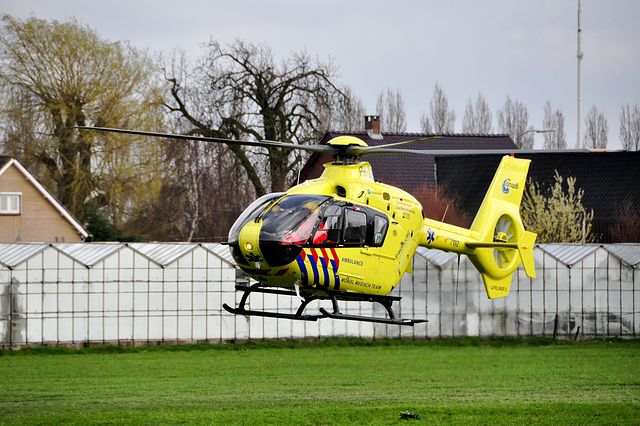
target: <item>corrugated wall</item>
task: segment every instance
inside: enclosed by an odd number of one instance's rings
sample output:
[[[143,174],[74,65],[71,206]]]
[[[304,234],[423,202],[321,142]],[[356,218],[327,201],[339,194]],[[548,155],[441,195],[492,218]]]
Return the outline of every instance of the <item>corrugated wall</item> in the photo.
[[[552,244],[535,246],[537,277],[530,280],[521,269],[514,277],[511,294],[506,298],[491,300],[486,298],[480,277],[466,257],[420,248],[414,257],[413,273],[405,275],[394,293],[403,299],[395,309],[400,318],[426,318],[428,322],[411,327],[327,319],[311,322],[231,315],[222,309],[223,302],[234,306],[240,299],[233,286],[247,280],[236,269],[226,247],[216,244],[159,243],[149,244],[92,243],[67,244],[0,244],[0,347],[13,347],[50,345],[169,344],[206,341],[214,343],[252,339],[321,338],[333,336],[349,336],[369,338],[398,337],[417,339],[468,336],[540,336],[574,338],[609,336],[638,337],[640,324],[640,245],[586,245]],[[253,294],[250,300],[250,308],[294,313],[299,303],[295,298],[265,294]],[[383,308],[366,303],[340,302],[342,312],[357,315],[386,315]],[[312,302],[306,312],[316,312],[321,302]]]

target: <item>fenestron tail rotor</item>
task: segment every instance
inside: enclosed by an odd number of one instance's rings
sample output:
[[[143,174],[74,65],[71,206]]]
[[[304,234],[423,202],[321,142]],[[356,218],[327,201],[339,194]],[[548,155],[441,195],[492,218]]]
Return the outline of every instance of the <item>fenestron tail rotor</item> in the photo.
[[[516,243],[516,227],[513,219],[507,215],[502,215],[497,222],[494,231],[494,242],[507,243]],[[498,267],[502,269],[507,268],[516,257],[517,255],[517,250],[512,248],[494,248],[494,258]]]

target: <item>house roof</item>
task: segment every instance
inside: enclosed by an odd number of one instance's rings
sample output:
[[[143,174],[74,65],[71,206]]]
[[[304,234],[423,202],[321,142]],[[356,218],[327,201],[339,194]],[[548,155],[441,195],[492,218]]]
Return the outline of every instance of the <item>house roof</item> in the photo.
[[[640,267],[640,244],[636,243],[612,244],[588,244],[566,243],[547,243],[545,244],[536,244],[536,250],[553,258],[568,267],[572,267],[577,263],[592,255],[597,251],[602,249],[614,256],[629,267],[634,268]],[[415,254],[422,257],[431,264],[442,270],[452,262],[457,260],[458,255],[424,247],[418,247]],[[536,260],[538,266],[541,266],[538,260]]]
[[[19,161],[12,157],[6,156],[0,156],[0,176],[13,165],[20,173],[24,175],[25,179],[31,183],[35,188],[38,191],[42,194],[44,198],[48,200],[51,204],[72,226],[82,238],[87,238],[89,234],[82,224],[42,185]]]
[[[456,150],[479,149],[495,149],[514,150],[518,149],[508,135],[482,135],[460,134],[439,135],[422,133],[398,133],[382,132],[380,139],[373,139],[366,131],[354,132],[328,131],[323,138],[320,144],[325,144],[332,138],[346,135],[358,137],[370,146],[376,146],[425,138],[435,136],[440,138],[432,140],[403,145],[402,149],[423,150]],[[372,155],[365,158],[372,166],[374,176],[376,180],[399,187],[410,193],[414,192],[427,185],[432,189],[435,183],[434,155],[427,155],[394,154],[392,155]],[[331,161],[331,157],[325,154],[313,153],[301,171],[301,181],[319,177],[322,171],[321,165]]]
[[[423,257],[426,260],[439,269],[442,269],[446,266],[451,262],[458,259],[459,255],[456,253],[446,252],[441,250],[437,250],[431,249],[425,247],[419,246],[416,250],[416,255]]]
[[[631,266],[637,267],[640,266],[640,244],[634,243],[627,243],[625,244],[607,244],[603,245],[604,248],[615,256],[622,261]]]
[[[636,190],[640,179],[640,152],[614,151],[577,152],[573,153],[558,153],[551,151],[537,153],[516,155],[521,158],[527,158],[532,160],[529,171],[529,177],[540,184],[543,191],[553,185],[556,169],[563,178],[576,177],[576,188],[584,190],[582,202],[586,209],[594,209],[594,217],[600,220],[608,220],[618,217],[620,209],[627,202],[640,209],[640,191]],[[461,209],[470,212],[476,212],[479,206],[501,159],[501,155],[475,155],[473,156],[444,156],[436,158],[438,186],[455,195]]]
[[[93,267],[98,262],[110,255],[120,250],[126,244],[113,242],[95,242],[91,243],[55,243],[50,245],[54,247],[80,263],[89,268]]]

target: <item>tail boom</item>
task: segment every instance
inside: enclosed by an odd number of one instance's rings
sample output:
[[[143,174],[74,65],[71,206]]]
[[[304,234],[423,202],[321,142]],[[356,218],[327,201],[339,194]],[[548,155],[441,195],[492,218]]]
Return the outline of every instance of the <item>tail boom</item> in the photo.
[[[508,296],[513,272],[522,264],[528,276],[535,277],[533,251],[536,235],[525,230],[519,213],[519,209],[530,161],[506,156],[502,160],[470,229],[463,228],[427,219],[424,220],[423,234],[419,244],[423,246],[467,255],[481,275],[489,298]]]

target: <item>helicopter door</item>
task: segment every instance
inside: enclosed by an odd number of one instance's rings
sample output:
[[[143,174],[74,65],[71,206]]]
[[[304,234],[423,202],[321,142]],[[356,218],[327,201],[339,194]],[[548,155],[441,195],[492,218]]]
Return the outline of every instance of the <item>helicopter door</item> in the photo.
[[[338,204],[329,204],[321,215],[313,237],[309,242],[311,246],[358,247],[382,247],[389,227],[388,218],[361,207],[353,206],[345,206]]]

